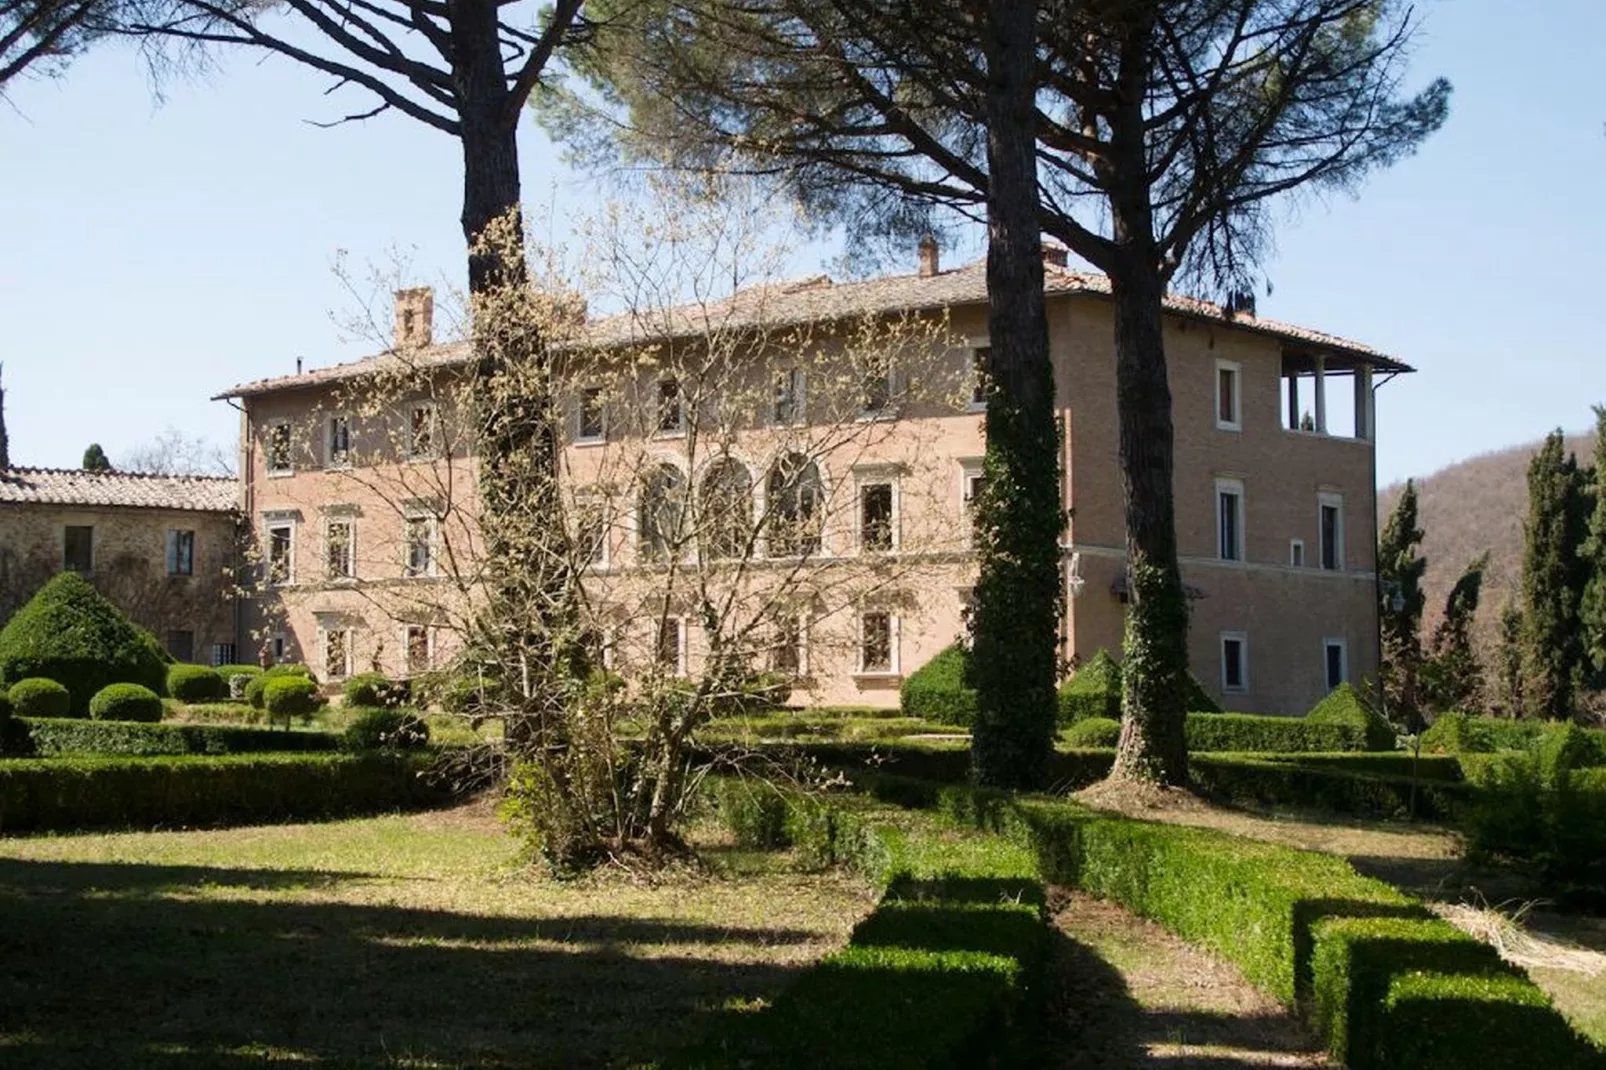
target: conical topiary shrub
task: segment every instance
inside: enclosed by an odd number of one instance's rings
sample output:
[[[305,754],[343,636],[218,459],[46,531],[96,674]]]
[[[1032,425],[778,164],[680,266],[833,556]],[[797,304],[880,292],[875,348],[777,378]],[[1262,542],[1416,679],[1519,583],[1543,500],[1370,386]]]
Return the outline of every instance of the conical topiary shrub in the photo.
[[[1061,725],[1070,724],[1091,717],[1100,717],[1118,721],[1121,716],[1122,684],[1121,668],[1107,650],[1101,648],[1067,680],[1058,689],[1059,721]]]
[[[66,571],[49,580],[0,632],[0,681],[13,682],[36,676],[56,680],[69,690],[72,716],[87,717],[92,696],[111,683],[137,683],[163,695],[168,659],[152,635],[136,625],[79,574]]]

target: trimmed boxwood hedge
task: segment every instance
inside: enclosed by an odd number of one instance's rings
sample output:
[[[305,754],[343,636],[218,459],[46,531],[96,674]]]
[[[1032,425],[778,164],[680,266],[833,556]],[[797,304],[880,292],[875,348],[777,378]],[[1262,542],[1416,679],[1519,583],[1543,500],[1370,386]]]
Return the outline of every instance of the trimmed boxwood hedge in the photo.
[[[940,652],[904,680],[900,689],[900,703],[903,714],[943,724],[967,726],[974,724],[977,708],[976,692],[964,684],[967,656],[964,646],[956,642]]]
[[[108,685],[95,694],[90,703],[90,715],[94,720],[155,723],[161,720],[164,709],[161,698],[149,689],[137,684],[120,683]]]
[[[1430,777],[1412,778],[1408,775],[1383,775],[1346,768],[1334,763],[1303,764],[1291,761],[1274,761],[1260,756],[1201,754],[1190,758],[1190,770],[1195,787],[1207,796],[1224,803],[1293,806],[1366,816],[1390,818],[1411,815],[1424,819],[1458,821],[1468,813],[1479,794],[1473,786]]]
[[[14,711],[19,716],[66,717],[72,712],[71,696],[65,686],[53,680],[39,677],[32,677],[18,681],[10,687],[9,700]]]
[[[1119,721],[1103,717],[1088,717],[1077,721],[1064,730],[1061,737],[1067,745],[1074,747],[1113,747],[1117,745],[1121,731],[1121,725]]]
[[[1117,721],[1121,718],[1122,678],[1120,666],[1106,650],[1100,649],[1058,688],[1059,720],[1061,724],[1069,724],[1090,717],[1100,717]]]
[[[1194,752],[1270,753],[1361,751],[1367,749],[1365,729],[1354,724],[1333,721],[1313,722],[1308,718],[1232,713],[1201,713],[1188,714],[1185,729],[1189,751]]]
[[[68,719],[17,718],[18,731],[12,732],[16,753],[44,756],[83,754],[134,756],[177,755],[213,755],[252,753],[330,751],[337,749],[341,738],[334,733],[200,724],[156,724]]]
[[[1396,748],[1397,738],[1393,728],[1377,709],[1349,683],[1345,682],[1334,689],[1306,714],[1305,723],[1313,725],[1329,724],[1350,726],[1359,730],[1364,740],[1363,749],[1370,751],[1388,751]]]
[[[207,666],[192,664],[176,664],[167,669],[167,693],[173,698],[185,703],[205,703],[218,701],[228,696],[227,686],[219,672]]]
[[[208,757],[31,758],[0,761],[0,833],[109,827],[151,828],[230,825],[316,819],[424,806],[443,800],[443,792],[422,776],[421,762],[398,755],[277,755]]]

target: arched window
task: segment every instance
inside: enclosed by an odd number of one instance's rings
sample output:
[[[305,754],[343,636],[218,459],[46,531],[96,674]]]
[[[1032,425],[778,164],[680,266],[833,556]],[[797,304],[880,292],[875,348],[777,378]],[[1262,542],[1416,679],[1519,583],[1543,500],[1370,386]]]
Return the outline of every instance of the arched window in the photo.
[[[644,560],[664,563],[677,551],[683,537],[683,531],[686,479],[675,466],[664,463],[651,467],[643,476],[638,507],[638,545]]]
[[[707,558],[715,560],[740,557],[747,548],[753,523],[752,498],[752,480],[746,467],[734,458],[724,456],[710,466],[702,481],[698,523],[703,553]]]
[[[824,499],[818,466],[804,455],[793,453],[783,457],[772,467],[767,481],[768,545],[770,557],[802,556],[820,552]]]

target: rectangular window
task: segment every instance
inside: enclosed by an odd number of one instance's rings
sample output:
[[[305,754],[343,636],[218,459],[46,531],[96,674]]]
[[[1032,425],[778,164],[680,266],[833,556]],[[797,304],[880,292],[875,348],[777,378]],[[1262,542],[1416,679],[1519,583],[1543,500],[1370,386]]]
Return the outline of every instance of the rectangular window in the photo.
[[[288,647],[286,636],[282,633],[273,633],[268,640],[268,645],[270,661],[274,664],[282,663],[286,660]]]
[[[63,569],[83,573],[91,573],[93,566],[94,527],[90,526],[66,525],[64,529],[63,546]]]
[[[347,677],[350,673],[352,650],[352,633],[350,629],[332,629],[325,632],[324,654],[326,679],[332,680]]]
[[[336,414],[329,417],[326,435],[326,466],[330,468],[341,468],[348,467],[350,463],[351,419],[347,414]]]
[[[990,346],[983,346],[972,349],[972,386],[967,405],[972,411],[986,409],[990,386],[988,367],[990,360]]]
[[[1218,360],[1216,364],[1216,425],[1219,430],[1241,431],[1241,369],[1237,363]]]
[[[1301,568],[1305,566],[1305,545],[1302,539],[1291,539],[1290,544],[1290,555],[1289,562],[1292,567]]]
[[[863,415],[869,417],[884,415],[892,410],[896,393],[896,380],[895,373],[889,369],[874,369],[864,376],[862,387],[861,409]]]
[[[791,426],[802,422],[804,415],[804,373],[800,369],[793,368],[780,371],[776,376],[772,415],[772,423],[777,426]]]
[[[193,661],[194,655],[194,632],[190,630],[168,630],[165,637],[165,646],[168,653],[178,662],[187,664]]]
[[[657,430],[661,433],[679,433],[685,431],[685,420],[684,403],[680,384],[676,378],[666,378],[659,381],[658,388],[658,413]]]
[[[590,566],[606,566],[608,558],[607,531],[603,504],[598,501],[582,501],[576,507],[576,540],[575,551],[580,562]]]
[[[434,517],[414,516],[405,519],[404,539],[405,545],[404,575],[410,578],[428,577],[435,574],[434,546],[436,525]]]
[[[193,530],[168,530],[166,538],[166,568],[169,576],[187,576],[194,574],[194,561],[195,535]]]
[[[291,444],[291,424],[286,420],[276,420],[268,424],[265,447],[265,459],[267,471],[270,475],[287,474],[293,470]]]
[[[683,619],[676,616],[669,616],[661,619],[659,623],[655,646],[655,658],[658,665],[668,674],[677,677],[685,676],[685,632]]]
[[[976,506],[987,485],[986,476],[978,461],[962,462],[961,487],[963,511],[969,519],[971,539],[974,539],[976,518]]]
[[[432,403],[419,403],[410,407],[408,418],[408,435],[406,445],[406,455],[408,459],[425,459],[435,457],[439,449],[439,423],[437,406]]]
[[[1216,484],[1217,510],[1218,558],[1228,561],[1244,561],[1244,493],[1243,484],[1237,480],[1217,479]]]
[[[896,630],[894,617],[886,611],[877,610],[862,614],[860,621],[860,646],[859,671],[866,674],[883,673],[892,673],[896,671]]]
[[[355,578],[355,524],[349,520],[330,520],[326,527],[326,579],[337,580]]]
[[[1342,496],[1324,493],[1319,496],[1319,528],[1320,565],[1323,570],[1338,571],[1344,568]]]
[[[266,578],[269,585],[286,585],[294,582],[294,523],[274,523],[267,526],[266,545]]]
[[[1330,691],[1347,681],[1347,642],[1341,638],[1329,638],[1324,640],[1324,658],[1326,689]]]
[[[605,409],[603,388],[598,386],[583,388],[578,398],[576,439],[580,442],[603,442],[606,438]]]
[[[896,537],[893,485],[888,482],[869,482],[860,484],[860,547],[863,552],[886,552],[895,549]]]
[[[224,643],[211,645],[210,662],[211,667],[215,668],[225,665],[236,664],[236,649],[234,643]]]
[[[428,671],[433,667],[433,638],[431,629],[426,625],[406,625],[404,638],[406,663],[406,670],[410,674]]]
[[[796,677],[804,676],[807,672],[807,656],[805,631],[802,618],[799,614],[785,613],[775,618],[769,662],[770,670]]]
[[[1233,632],[1225,632],[1220,635],[1221,653],[1221,690],[1226,693],[1243,693],[1249,691],[1248,646],[1247,636],[1243,633]]]

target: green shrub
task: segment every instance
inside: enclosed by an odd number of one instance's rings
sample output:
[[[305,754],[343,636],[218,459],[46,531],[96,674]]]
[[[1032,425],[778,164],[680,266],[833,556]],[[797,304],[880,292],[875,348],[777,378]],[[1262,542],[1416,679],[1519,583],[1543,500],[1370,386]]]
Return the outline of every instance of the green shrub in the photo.
[[[252,665],[224,665],[216,669],[224,685],[225,696],[232,699],[246,699],[246,686],[250,681],[263,673],[260,667]]]
[[[90,698],[107,684],[123,682],[138,683],[159,694],[164,691],[168,658],[151,634],[136,626],[79,574],[65,571],[49,581],[16,613],[0,632],[0,681],[40,677],[56,680],[68,689],[72,715],[87,716]]]
[[[227,690],[222,676],[217,671],[206,666],[190,664],[176,664],[168,668],[166,681],[168,694],[173,698],[185,703],[202,703],[218,701],[226,696]]]
[[[441,670],[416,677],[413,682],[413,694],[416,701],[425,706],[434,706],[449,714],[471,716],[483,713],[488,705],[494,704],[495,695],[500,685],[496,678],[477,673]]]
[[[414,713],[392,707],[363,709],[344,732],[344,742],[347,749],[357,751],[388,749],[405,750],[420,749],[428,745],[430,732],[427,724]]]
[[[1062,733],[1062,738],[1067,745],[1074,747],[1113,747],[1117,745],[1121,731],[1120,721],[1102,717],[1088,717],[1075,722]]]
[[[316,678],[310,669],[303,665],[292,663],[284,663],[271,667],[248,679],[244,689],[244,696],[251,706],[257,709],[265,709],[265,690],[269,681],[288,677],[305,679],[316,683]]]
[[[1238,756],[1268,762],[1289,764],[1305,768],[1324,769],[1329,771],[1424,779],[1452,783],[1463,782],[1462,759],[1454,755],[1428,754],[1415,755],[1409,751],[1388,752],[1274,753]]]
[[[388,699],[390,681],[383,673],[364,673],[350,677],[344,686],[342,693],[347,707],[377,707],[389,704]]]
[[[1511,750],[1527,750],[1545,728],[1540,722],[1469,716],[1463,713],[1451,712],[1440,715],[1421,736],[1420,745],[1424,752],[1455,754],[1472,753],[1486,753]]]
[[[1070,724],[1088,717],[1100,717],[1118,721],[1121,717],[1122,683],[1121,670],[1118,664],[1105,649],[1099,649],[1089,661],[1058,688],[1059,720],[1061,724]]]
[[[1320,753],[1366,749],[1365,730],[1353,724],[1340,722],[1313,722],[1308,718],[1230,713],[1189,713],[1185,729],[1189,751],[1197,752],[1270,753],[1275,752],[1292,753],[1305,752]]]
[[[1363,733],[1364,749],[1370,751],[1388,751],[1396,748],[1397,740],[1393,729],[1379,711],[1349,683],[1340,684],[1314,707],[1305,718],[1307,724],[1341,724],[1356,727]]]
[[[22,717],[67,717],[72,711],[72,700],[67,688],[55,680],[35,677],[23,679],[11,686],[8,697],[15,715]]]
[[[960,643],[956,642],[938,653],[904,680],[900,689],[900,706],[904,715],[944,724],[968,726],[974,723],[977,707],[976,692],[965,684],[968,653]]]
[[[164,709],[160,697],[150,690],[137,684],[122,683],[108,685],[93,696],[90,703],[90,714],[93,719],[105,721],[160,722]]]
[[[322,703],[317,684],[310,679],[297,675],[267,676],[262,691],[262,706],[270,716],[288,719],[298,716],[307,716],[321,707]]]
[[[7,832],[64,830],[84,828],[215,826],[315,819],[417,807],[443,800],[444,792],[422,775],[418,760],[394,755],[281,754],[213,757],[157,757],[129,758],[73,757],[0,760],[0,830]]]
[[[8,692],[0,688],[0,727],[3,727],[5,723],[13,714],[13,707]]]
[[[1468,785],[1425,777],[1414,780],[1408,775],[1380,775],[1346,769],[1268,760],[1252,755],[1199,754],[1190,761],[1190,771],[1195,785],[1202,793],[1218,801],[1240,805],[1289,806],[1392,819],[1414,813],[1417,818],[1459,820],[1475,802],[1476,791]]]
[[[49,756],[69,754],[91,754],[131,756],[233,754],[279,752],[327,751],[336,749],[340,738],[332,733],[214,725],[29,718],[19,720],[21,753]]]
[[[1478,787],[1477,801],[1463,821],[1469,858],[1480,861],[1498,857],[1513,861],[1540,884],[1544,893],[1572,904],[1595,908],[1606,905],[1606,770],[1570,766],[1588,745],[1580,743],[1575,730],[1546,733],[1528,753],[1496,753],[1476,762],[1463,755],[1467,775]]]

